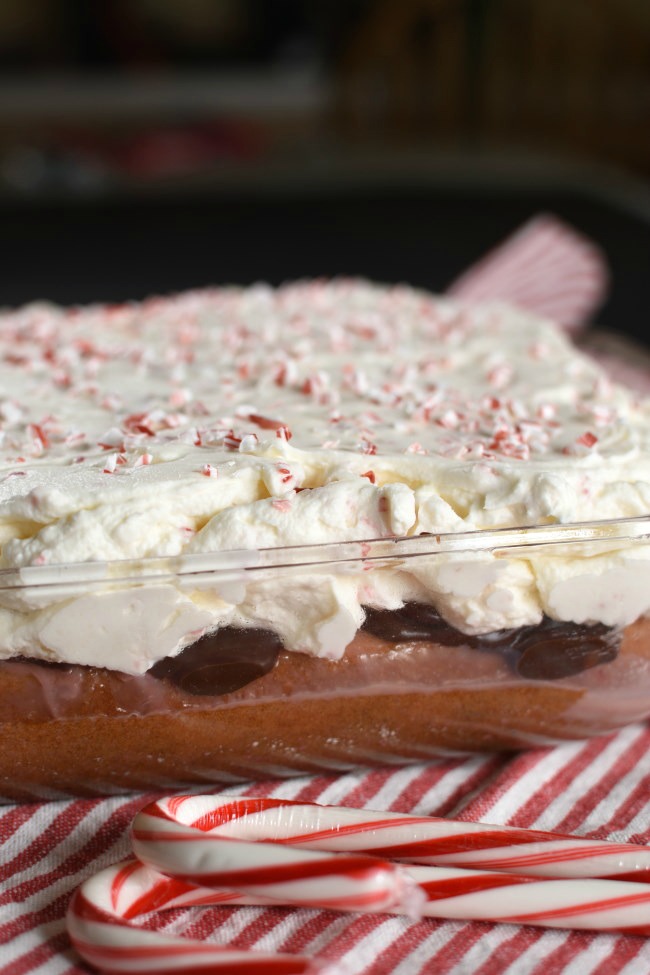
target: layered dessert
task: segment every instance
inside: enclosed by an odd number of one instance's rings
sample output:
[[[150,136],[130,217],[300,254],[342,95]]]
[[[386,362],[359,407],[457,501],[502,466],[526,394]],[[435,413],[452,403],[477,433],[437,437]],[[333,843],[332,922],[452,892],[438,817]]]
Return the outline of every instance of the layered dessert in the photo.
[[[512,747],[601,733],[650,714],[650,548],[650,407],[610,380],[551,324],[504,306],[467,307],[411,289],[344,280],[208,290],[128,305],[62,309],[39,303],[0,318],[0,545],[0,712],[5,739],[0,788],[7,797],[152,787],[422,758],[442,752]]]

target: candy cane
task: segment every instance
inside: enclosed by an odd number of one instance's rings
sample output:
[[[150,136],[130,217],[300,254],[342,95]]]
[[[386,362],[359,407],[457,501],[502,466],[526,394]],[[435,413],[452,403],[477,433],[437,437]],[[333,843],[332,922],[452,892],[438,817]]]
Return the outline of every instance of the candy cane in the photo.
[[[323,966],[312,959],[297,955],[261,953],[176,937],[140,928],[130,922],[153,911],[178,907],[217,905],[225,906],[261,903],[260,899],[252,899],[229,892],[216,892],[165,877],[135,860],[128,860],[102,871],[87,881],[77,890],[68,908],[67,925],[71,941],[83,959],[101,971],[117,975],[144,975],[163,972],[195,974],[221,971],[235,975],[315,975],[323,972]]]
[[[147,806],[135,820],[133,828],[134,850],[142,860],[152,855],[148,846],[154,834],[170,841],[171,836],[208,836],[210,830],[218,830],[219,841],[227,839],[271,842],[278,845],[330,852],[352,852],[372,855],[387,860],[560,878],[611,878],[650,883],[650,850],[639,845],[582,839],[564,834],[454,821],[445,819],[343,808],[282,799],[214,796],[183,796],[164,799]],[[180,860],[186,864],[188,853],[180,852]]]
[[[399,866],[367,856],[343,855],[280,848],[271,844],[255,844],[236,839],[220,838],[220,857],[218,867],[210,858],[216,836],[158,814],[163,804],[152,803],[138,818],[138,831],[145,845],[163,843],[174,878],[169,879],[133,860],[108,869],[84,883],[71,902],[68,914],[68,929],[75,947],[88,962],[108,973],[189,972],[220,968],[245,975],[291,975],[322,970],[308,959],[289,955],[262,955],[163,935],[132,926],[131,921],[141,914],[177,906],[290,903],[294,906],[315,906],[350,911],[387,911],[409,903],[409,885],[423,899],[415,884]],[[169,799],[166,806],[173,807],[175,800]]]
[[[210,796],[183,796],[152,803],[136,817],[132,832],[134,852],[143,862],[172,877],[208,887],[225,887],[253,895],[262,893],[278,904],[414,915],[469,920],[501,921],[545,926],[650,933],[650,885],[614,879],[563,878],[553,879],[451,867],[402,865],[402,882],[394,884],[388,897],[350,897],[347,852],[335,852],[337,847],[359,849],[358,836],[397,826],[411,828],[410,858],[418,848],[417,829],[455,825],[442,821],[347,810],[291,801]],[[486,841],[479,825],[455,841],[463,852],[473,840]],[[548,841],[566,843],[560,851],[553,849],[556,869],[573,863],[565,839]],[[621,863],[621,851],[644,853],[629,845],[613,844],[614,859]],[[390,850],[403,855],[407,844],[391,842]],[[369,859],[369,869],[381,870],[381,861],[374,856]],[[495,828],[483,827],[493,848]],[[357,854],[353,860],[355,871],[364,857]],[[329,849],[315,858],[314,846]],[[598,853],[603,845],[611,851],[607,844],[590,844]],[[535,848],[542,834],[532,832]],[[520,859],[535,861],[536,851]],[[513,831],[519,840],[527,831]],[[403,880],[404,873],[412,880],[410,885]],[[502,831],[510,839],[511,830]],[[465,831],[465,824],[454,824]]]
[[[127,975],[139,973],[227,971],[240,975],[310,975],[321,968],[302,956],[262,954],[177,938],[133,926],[133,920],[150,911],[182,906],[252,904],[313,907],[360,912],[531,924],[540,926],[650,934],[650,883],[632,882],[631,878],[650,879],[650,852],[633,845],[586,841],[555,834],[386,813],[376,813],[274,799],[207,796],[182,796],[151,803],[135,818],[132,843],[138,858],[105,870],[85,883],[72,899],[67,925],[74,945],[87,961],[106,972]],[[488,871],[470,868],[476,862],[491,866]],[[601,877],[590,880],[588,871],[600,871]],[[399,864],[376,856],[399,858]]]
[[[241,836],[231,836],[226,825],[219,820],[219,810],[227,812],[228,806],[221,805],[219,797],[198,797],[198,804],[191,796],[151,803],[135,819],[132,830],[133,853],[143,862],[178,879],[206,887],[233,889],[240,892],[298,906],[312,906],[343,911],[389,911],[397,905],[406,903],[416,886],[410,882],[404,868],[367,854],[322,852],[311,849],[307,843],[302,850],[262,840],[267,837],[254,836],[245,831]],[[191,813],[208,812],[186,824],[177,817],[180,812]]]

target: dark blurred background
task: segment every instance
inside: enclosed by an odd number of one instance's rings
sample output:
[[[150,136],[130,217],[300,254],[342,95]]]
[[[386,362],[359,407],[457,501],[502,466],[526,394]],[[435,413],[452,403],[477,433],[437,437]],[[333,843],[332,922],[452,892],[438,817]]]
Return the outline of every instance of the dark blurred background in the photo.
[[[283,280],[304,275],[358,274],[441,289],[468,263],[540,209],[554,211],[597,240],[609,254],[614,285],[600,322],[649,343],[647,290],[650,267],[650,8],[649,0],[182,0],[102,0],[0,0],[0,216],[3,246],[0,305],[41,297],[66,302],[125,299],[211,283]]]

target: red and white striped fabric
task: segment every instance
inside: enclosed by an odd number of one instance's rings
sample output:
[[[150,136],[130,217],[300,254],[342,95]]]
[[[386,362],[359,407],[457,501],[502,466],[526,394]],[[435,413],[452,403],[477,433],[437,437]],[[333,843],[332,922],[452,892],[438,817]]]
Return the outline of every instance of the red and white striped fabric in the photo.
[[[448,289],[448,293],[458,298],[472,302],[495,300],[507,300],[525,309],[557,321],[573,334],[581,330],[601,304],[607,291],[609,273],[604,255],[593,243],[553,216],[541,215],[532,220],[460,276]]]
[[[318,776],[219,789],[232,795],[268,796],[422,815],[451,816],[462,820],[559,831],[592,838],[650,843],[650,730],[635,725],[613,737],[548,749],[536,749],[514,756],[484,756],[436,761],[425,765],[332,776]],[[427,919],[416,922],[399,916],[338,914],[311,908],[293,909],[246,906],[197,909],[178,908],[152,917],[150,928],[238,948],[311,956],[348,975],[631,975],[650,971],[650,941],[631,935],[599,934]],[[155,797],[134,797],[0,807],[0,975],[82,975],[87,971],[70,948],[63,917],[73,892],[83,880],[130,854],[129,828],[136,812]],[[607,271],[596,248],[551,218],[543,217],[531,223],[458,281],[451,290],[460,297],[510,299],[531,310],[556,317],[568,327],[576,327],[594,311],[606,288]],[[635,386],[650,392],[648,372],[637,370]]]
[[[650,731],[636,725],[613,737],[550,749],[538,749],[515,756],[484,756],[435,762],[408,768],[270,782],[221,790],[233,795],[271,796],[387,810],[562,831],[582,836],[650,843]],[[178,910],[153,917],[152,928],[242,949],[310,955],[349,975],[413,975],[437,972],[441,975],[501,975],[506,972],[522,975],[619,975],[650,971],[650,941],[632,936],[537,930],[532,928],[432,920],[417,921],[386,915],[346,915],[312,909],[249,907]],[[128,830],[136,811],[151,799],[150,795],[132,798],[8,807],[0,812],[3,874],[0,914],[0,971],[5,975],[65,973],[80,975],[86,971],[69,949],[63,918],[70,896],[79,883],[99,869],[127,856],[130,846]]]

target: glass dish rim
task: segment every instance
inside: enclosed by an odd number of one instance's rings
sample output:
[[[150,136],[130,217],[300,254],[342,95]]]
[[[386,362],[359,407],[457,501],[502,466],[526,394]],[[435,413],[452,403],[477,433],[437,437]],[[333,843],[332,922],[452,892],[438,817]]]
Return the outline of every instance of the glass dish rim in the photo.
[[[61,563],[0,569],[0,591],[113,582],[135,583],[160,582],[170,578],[203,580],[252,573],[262,570],[330,569],[339,568],[344,571],[395,565],[410,559],[455,553],[469,553],[526,557],[537,551],[568,544],[625,542],[634,544],[650,540],[650,514],[638,516],[561,524],[556,523],[407,536],[395,536],[254,549],[236,549],[211,552],[110,560]]]

